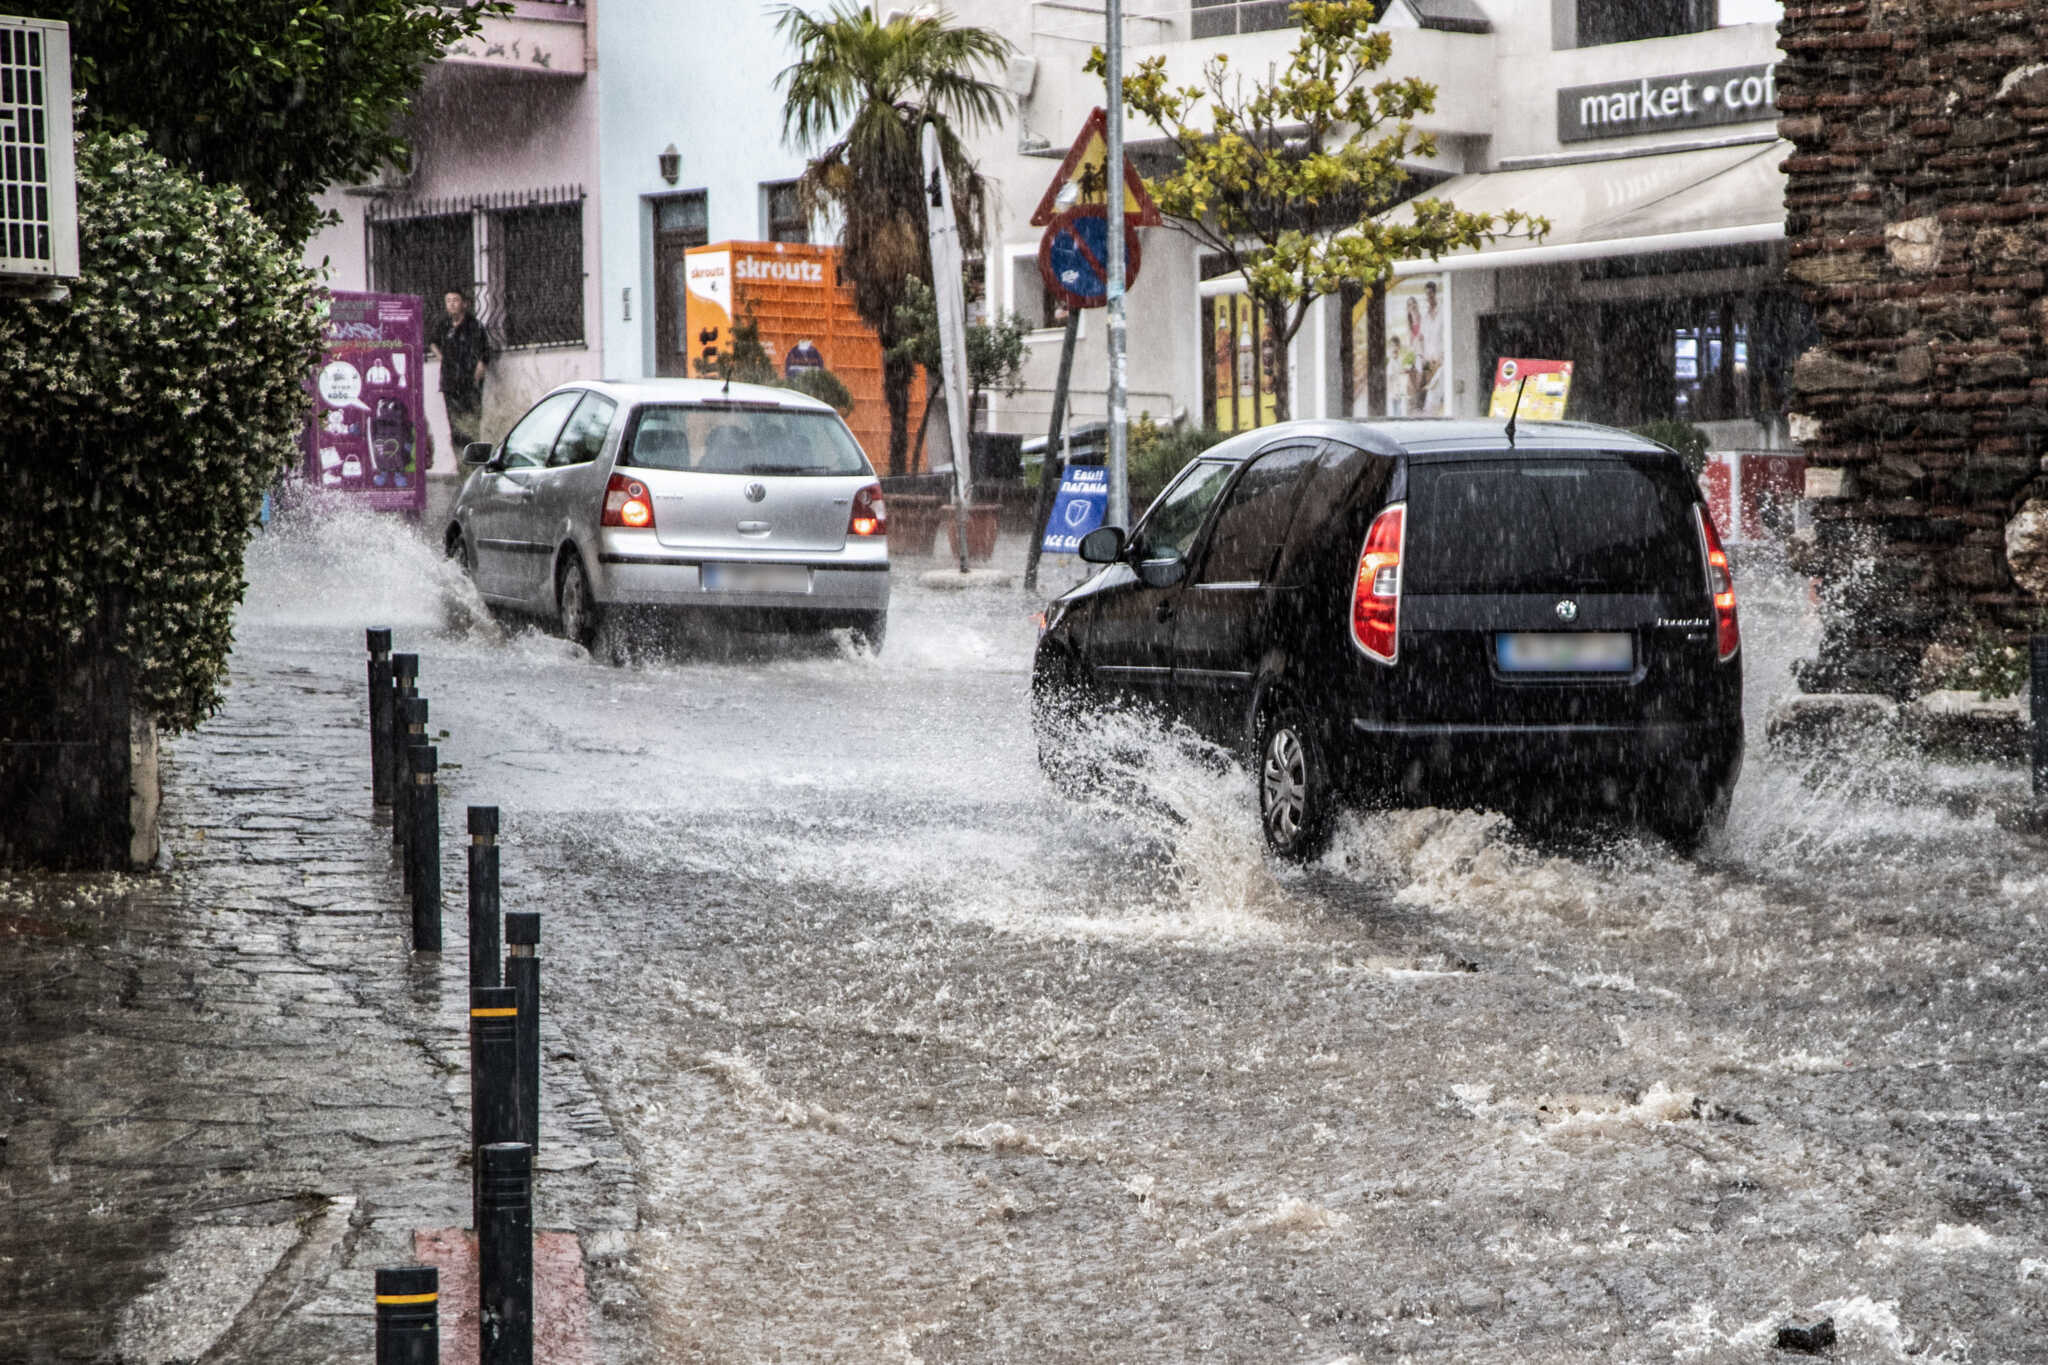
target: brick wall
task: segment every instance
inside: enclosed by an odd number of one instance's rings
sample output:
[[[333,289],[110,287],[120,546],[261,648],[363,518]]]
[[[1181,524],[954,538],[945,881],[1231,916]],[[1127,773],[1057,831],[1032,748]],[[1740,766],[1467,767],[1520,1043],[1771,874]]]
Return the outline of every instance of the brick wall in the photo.
[[[1820,656],[1801,672],[1808,690],[1906,693],[1928,685],[1960,640],[1986,626],[2017,633],[2033,626],[2048,583],[2048,482],[2040,473],[2048,434],[2048,76],[2048,0],[1793,0],[1784,7],[1778,89],[1782,133],[1796,145],[1786,162],[1789,273],[1805,290],[1822,338],[1794,366],[1793,434],[1806,445],[1816,525],[1798,560],[1822,580],[1827,621]]]

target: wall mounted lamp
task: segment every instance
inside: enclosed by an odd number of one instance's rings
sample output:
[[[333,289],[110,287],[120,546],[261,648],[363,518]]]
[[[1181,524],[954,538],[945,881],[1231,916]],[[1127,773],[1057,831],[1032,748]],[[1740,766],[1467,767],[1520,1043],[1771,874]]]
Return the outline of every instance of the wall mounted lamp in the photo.
[[[672,142],[658,156],[658,167],[661,178],[669,185],[675,185],[679,179],[680,169],[680,153]]]

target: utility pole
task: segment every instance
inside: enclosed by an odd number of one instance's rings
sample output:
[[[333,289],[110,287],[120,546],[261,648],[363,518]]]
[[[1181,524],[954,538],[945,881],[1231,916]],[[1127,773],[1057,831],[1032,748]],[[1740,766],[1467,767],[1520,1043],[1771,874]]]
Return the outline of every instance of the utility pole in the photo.
[[[1125,269],[1125,184],[1121,79],[1121,0],[1106,0],[1107,159],[1105,192],[1107,207],[1107,295],[1109,494],[1105,524],[1128,528],[1131,524],[1127,464],[1127,402]]]

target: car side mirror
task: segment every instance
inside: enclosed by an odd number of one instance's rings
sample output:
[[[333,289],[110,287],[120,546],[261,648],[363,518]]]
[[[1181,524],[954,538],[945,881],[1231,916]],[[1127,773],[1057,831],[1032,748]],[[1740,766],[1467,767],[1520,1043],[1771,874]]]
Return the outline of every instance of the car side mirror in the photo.
[[[1137,576],[1147,587],[1166,588],[1178,583],[1186,576],[1187,568],[1185,559],[1176,554],[1167,558],[1141,559],[1136,566]]]
[[[1107,564],[1117,562],[1122,556],[1127,543],[1124,530],[1120,527],[1104,526],[1090,532],[1081,538],[1077,548],[1079,558],[1085,562],[1095,564]]]
[[[460,460],[461,465],[465,467],[473,467],[489,464],[494,453],[494,446],[488,442],[472,442],[464,447]]]

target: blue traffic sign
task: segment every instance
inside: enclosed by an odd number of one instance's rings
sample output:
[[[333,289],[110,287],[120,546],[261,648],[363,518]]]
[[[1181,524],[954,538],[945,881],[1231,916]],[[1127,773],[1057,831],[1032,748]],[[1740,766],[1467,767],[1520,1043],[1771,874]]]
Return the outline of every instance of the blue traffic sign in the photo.
[[[1108,469],[1101,466],[1073,466],[1066,471],[1048,519],[1041,547],[1043,553],[1075,554],[1081,538],[1104,523],[1109,491]]]
[[[1104,307],[1107,297],[1108,227],[1103,206],[1090,203],[1064,211],[1052,222],[1042,238],[1039,259],[1041,273],[1048,287],[1072,308]],[[1127,222],[1125,229],[1125,276],[1127,286],[1135,282],[1141,261],[1137,234]]]

